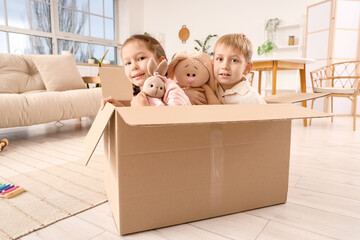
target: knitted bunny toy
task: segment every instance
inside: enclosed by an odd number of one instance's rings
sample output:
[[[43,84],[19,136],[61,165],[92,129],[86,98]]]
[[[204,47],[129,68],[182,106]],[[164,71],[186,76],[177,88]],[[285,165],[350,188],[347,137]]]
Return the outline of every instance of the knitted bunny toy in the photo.
[[[212,69],[212,65],[210,57],[205,53],[200,51],[191,53],[183,51],[175,54],[175,55],[169,65],[168,74],[169,77],[176,80],[179,85],[184,88],[195,88],[202,87],[205,91],[205,96],[207,100],[208,104],[222,104],[217,98],[215,94],[215,82]]]
[[[148,72],[152,76],[146,79],[143,85],[142,91],[146,94],[149,102],[150,107],[151,106],[163,106],[165,105],[162,99],[165,93],[165,83],[159,76],[159,75],[164,76],[166,72],[168,65],[166,60],[164,60],[157,66],[156,62],[151,58],[148,62],[147,66]]]

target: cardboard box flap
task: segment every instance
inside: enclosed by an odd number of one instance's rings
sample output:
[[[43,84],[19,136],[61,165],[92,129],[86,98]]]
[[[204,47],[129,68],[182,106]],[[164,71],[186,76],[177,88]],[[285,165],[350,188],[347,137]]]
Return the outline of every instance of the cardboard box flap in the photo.
[[[332,94],[330,93],[279,93],[281,94],[272,95],[264,97],[264,100],[268,103],[296,103],[314,99],[326,96]]]
[[[120,108],[116,109],[124,120],[126,124],[133,126],[161,125],[180,124],[209,123],[243,122],[255,121],[280,120],[325,117],[329,117],[330,115],[326,113],[316,111],[291,104],[240,104],[238,105],[218,105],[196,106],[178,106],[156,107],[142,107]]]
[[[114,112],[115,108],[112,104],[108,103],[107,103],[102,111],[100,109],[87,135],[85,139],[85,155],[86,153],[85,161],[85,165],[87,165],[99,141],[108,122],[110,118]]]
[[[115,99],[121,101],[131,101],[133,97],[132,83],[129,80],[125,74],[123,67],[119,66],[120,67],[103,67],[99,68],[99,74],[102,87],[102,92],[104,98],[111,96]]]

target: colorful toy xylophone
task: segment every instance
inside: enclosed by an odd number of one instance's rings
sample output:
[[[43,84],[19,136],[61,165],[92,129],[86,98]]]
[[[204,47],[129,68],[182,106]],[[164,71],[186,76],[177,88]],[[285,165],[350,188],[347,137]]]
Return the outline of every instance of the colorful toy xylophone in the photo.
[[[0,197],[3,197],[8,199],[13,197],[23,192],[25,190],[22,187],[11,184],[0,183]]]

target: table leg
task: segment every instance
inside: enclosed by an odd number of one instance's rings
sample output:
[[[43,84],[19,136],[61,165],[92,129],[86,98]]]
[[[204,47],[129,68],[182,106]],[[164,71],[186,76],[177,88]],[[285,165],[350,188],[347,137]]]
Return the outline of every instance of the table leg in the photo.
[[[299,69],[300,73],[301,94],[302,93],[306,93],[306,74],[305,63],[303,69]],[[302,102],[302,106],[306,108],[307,107],[307,103],[308,102],[304,101]],[[307,124],[307,119],[303,119],[303,124],[306,128]]]
[[[258,92],[261,96],[261,83],[262,71],[259,71],[258,86]]]
[[[272,72],[272,95],[275,95],[276,93],[276,84],[277,72],[278,62],[276,61],[274,61]]]

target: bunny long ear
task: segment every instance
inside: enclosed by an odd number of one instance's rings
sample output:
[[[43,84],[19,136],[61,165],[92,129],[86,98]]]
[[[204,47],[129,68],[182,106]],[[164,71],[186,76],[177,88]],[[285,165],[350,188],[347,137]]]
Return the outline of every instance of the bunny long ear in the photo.
[[[168,63],[166,59],[165,59],[161,61],[157,69],[157,71],[159,74],[160,75],[165,76],[166,72],[168,68]]]
[[[176,66],[180,61],[185,59],[188,58],[189,54],[189,53],[185,51],[181,51],[181,52],[176,53],[173,57],[168,67],[168,77],[173,79],[175,74],[175,70],[174,72]]]
[[[153,58],[149,58],[151,59],[148,61],[147,67],[148,73],[152,76],[154,75],[154,71],[155,73],[157,69],[157,65],[154,59]]]

